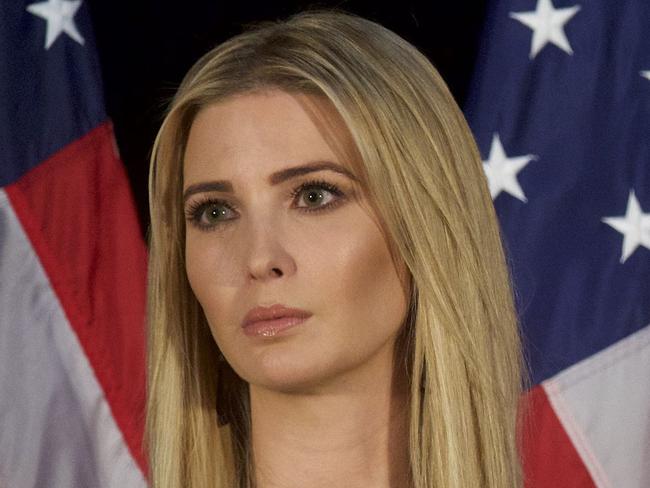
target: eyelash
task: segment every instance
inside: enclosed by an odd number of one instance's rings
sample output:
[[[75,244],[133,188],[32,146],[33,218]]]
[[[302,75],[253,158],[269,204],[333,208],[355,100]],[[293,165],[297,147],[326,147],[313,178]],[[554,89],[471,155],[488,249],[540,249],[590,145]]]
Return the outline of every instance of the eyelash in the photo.
[[[210,231],[229,223],[235,219],[228,219],[212,224],[205,224],[200,221],[205,210],[212,205],[224,207],[234,212],[238,208],[230,204],[223,200],[209,197],[205,197],[189,205],[186,214],[186,219],[195,227],[203,231]],[[298,207],[298,210],[307,213],[320,212],[330,210],[339,205],[344,199],[344,194],[337,186],[328,182],[321,180],[311,180],[301,184],[290,192],[289,196],[294,200],[299,195],[306,189],[316,188],[323,189],[338,197],[330,203],[320,206],[311,208],[307,207]]]

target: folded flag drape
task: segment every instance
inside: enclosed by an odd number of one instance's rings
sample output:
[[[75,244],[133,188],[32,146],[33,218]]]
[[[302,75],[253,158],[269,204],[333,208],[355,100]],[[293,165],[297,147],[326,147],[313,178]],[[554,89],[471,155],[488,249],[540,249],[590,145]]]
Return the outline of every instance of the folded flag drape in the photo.
[[[104,110],[101,77],[87,6],[82,0],[50,0],[37,2],[8,1],[0,2],[0,149],[0,399],[0,487],[145,487],[147,468],[142,446],[145,392],[144,345],[146,250],[126,174],[120,161],[111,123]]]
[[[650,53],[647,40],[650,35],[650,3],[643,0],[614,2],[605,0],[503,0],[490,3],[465,112],[478,142],[488,184],[498,214],[515,287],[517,305],[534,387],[527,393],[524,404],[531,410],[523,450],[527,488],[599,487],[638,488],[650,486],[650,214]]]

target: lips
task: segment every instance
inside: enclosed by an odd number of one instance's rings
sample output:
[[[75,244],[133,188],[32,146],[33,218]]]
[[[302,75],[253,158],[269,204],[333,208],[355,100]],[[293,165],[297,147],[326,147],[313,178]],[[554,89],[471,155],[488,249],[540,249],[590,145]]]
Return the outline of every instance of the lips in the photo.
[[[245,328],[250,326],[258,322],[290,317],[304,319],[310,317],[311,313],[301,309],[287,307],[281,304],[276,304],[269,307],[256,307],[252,309],[247,313],[242,322],[242,327]]]

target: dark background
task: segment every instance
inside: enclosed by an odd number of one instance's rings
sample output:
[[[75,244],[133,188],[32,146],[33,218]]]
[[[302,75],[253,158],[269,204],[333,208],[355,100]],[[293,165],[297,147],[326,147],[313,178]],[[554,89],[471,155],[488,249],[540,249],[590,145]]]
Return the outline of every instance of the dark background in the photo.
[[[486,6],[484,0],[470,0],[414,2],[343,1],[331,2],[280,1],[274,2],[224,2],[201,0],[171,1],[101,1],[89,2],[103,74],[107,110],[114,123],[116,137],[135,197],[143,233],[148,227],[147,179],[150,149],[161,121],[164,109],[187,70],[204,53],[217,44],[240,32],[243,24],[253,21],[281,19],[309,7],[321,8],[334,7],[358,14],[381,24],[394,31],[425,53],[447,82],[459,105],[463,106],[475,59]]]

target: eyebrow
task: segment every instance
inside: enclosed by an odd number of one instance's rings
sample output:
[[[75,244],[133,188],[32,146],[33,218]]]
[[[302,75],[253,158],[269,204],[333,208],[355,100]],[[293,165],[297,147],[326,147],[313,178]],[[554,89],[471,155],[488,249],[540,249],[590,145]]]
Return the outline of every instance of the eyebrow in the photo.
[[[346,168],[336,163],[328,161],[314,161],[303,165],[288,168],[272,173],[268,178],[269,184],[275,186],[281,183],[296,177],[310,173],[325,170],[329,170],[343,175],[357,182],[358,178]],[[215,191],[227,193],[233,193],[233,186],[231,182],[227,180],[218,180],[216,181],[210,181],[193,184],[186,188],[183,194],[183,200],[185,203],[190,196],[197,193]]]

